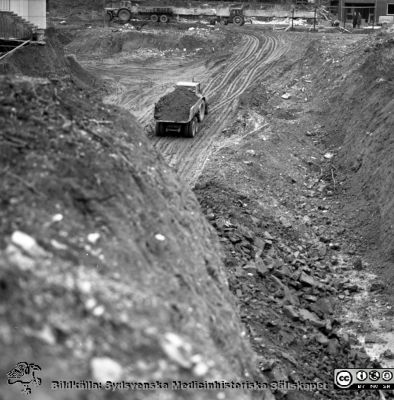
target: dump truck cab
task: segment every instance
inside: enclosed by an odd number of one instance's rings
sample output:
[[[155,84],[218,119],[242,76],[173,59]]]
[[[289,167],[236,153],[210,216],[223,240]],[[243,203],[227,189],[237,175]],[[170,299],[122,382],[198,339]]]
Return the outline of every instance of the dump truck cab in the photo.
[[[178,87],[187,88],[193,91],[197,96],[202,97],[203,97],[201,84],[200,82],[186,81],[180,81],[182,82],[177,82],[175,86]]]
[[[125,23],[129,21],[132,17],[134,15],[138,14],[139,8],[139,4],[137,1],[123,0],[120,1],[116,0],[106,0],[105,10],[106,14],[106,19],[110,21],[115,18],[117,18],[121,21]]]
[[[230,17],[234,18],[236,16],[243,16],[243,7],[231,7],[230,10]]]
[[[201,122],[206,114],[208,114],[208,101],[206,96],[203,92],[202,84],[200,82],[188,81],[180,81],[175,84],[175,88],[180,87],[182,88],[186,88],[192,91],[202,100],[201,105],[202,109],[201,107],[199,114],[199,121]]]
[[[129,9],[133,6],[132,5],[131,1],[125,0],[127,1],[108,0],[106,0],[104,9],[107,11],[108,10],[118,10],[124,8]]]
[[[236,25],[241,26],[245,23],[244,12],[244,6],[242,5],[231,5],[225,9],[226,11],[227,12],[222,12],[218,18],[219,22],[223,25],[227,25],[229,23],[233,23]]]
[[[240,26],[244,25],[245,21],[244,16],[244,6],[242,5],[238,6],[236,5],[232,5],[234,6],[230,6],[230,10],[229,22],[233,23],[236,25]]]

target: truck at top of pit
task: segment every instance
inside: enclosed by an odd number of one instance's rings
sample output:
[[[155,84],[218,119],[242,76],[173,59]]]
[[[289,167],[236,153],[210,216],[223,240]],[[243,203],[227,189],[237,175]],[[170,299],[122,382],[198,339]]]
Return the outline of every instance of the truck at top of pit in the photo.
[[[203,93],[201,83],[197,82],[178,82],[173,91],[161,97],[155,105],[154,111],[155,127],[155,132],[157,136],[163,136],[168,133],[179,134],[186,137],[193,138],[198,131],[199,125],[208,113],[208,104],[206,96]]]
[[[199,7],[190,7],[186,6],[182,7],[170,6],[147,6],[139,4],[137,1],[123,0],[119,1],[115,0],[105,0],[105,9],[107,21],[111,21],[115,18],[126,24],[130,19],[145,20],[149,20],[155,22],[167,23],[171,20],[180,18],[193,19],[206,18],[214,25],[217,21],[223,25],[230,23],[240,26],[245,23],[244,8],[243,4],[235,4],[227,6],[223,5],[219,7],[206,7],[202,5]]]
[[[242,26],[247,21],[252,22],[251,17],[262,18],[270,18],[274,17],[283,18],[290,18],[294,19],[301,18],[313,21],[316,21],[316,16],[314,11],[302,10],[282,10],[255,8],[245,2],[226,5],[222,4],[217,5],[203,4],[199,6],[174,6],[170,5],[162,6],[156,6],[140,5],[137,0],[132,1],[128,0],[106,0],[105,10],[107,20],[110,21],[116,19],[123,23],[127,23],[130,19],[166,23],[171,21],[192,20],[204,19],[213,24],[219,23],[223,25],[230,23],[236,26]]]
[[[126,0],[118,1],[107,0],[105,9],[106,15],[107,20],[111,20],[117,17],[121,22],[126,23],[132,18],[141,19],[148,19],[154,22],[160,22],[167,23],[173,15],[173,11],[172,7],[152,6],[147,6],[141,5],[137,3]]]

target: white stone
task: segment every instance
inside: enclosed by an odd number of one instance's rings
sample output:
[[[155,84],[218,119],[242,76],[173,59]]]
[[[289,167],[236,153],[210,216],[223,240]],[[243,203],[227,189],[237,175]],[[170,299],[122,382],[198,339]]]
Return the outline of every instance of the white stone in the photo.
[[[105,357],[101,358],[96,357],[92,359],[90,363],[91,371],[93,380],[97,382],[106,383],[107,381],[116,382],[120,381],[123,373],[123,369],[121,365],[113,359]]]
[[[6,249],[6,253],[7,257],[11,264],[17,266],[20,270],[25,271],[32,270],[35,266],[36,265],[35,261],[31,258],[23,254],[20,249],[12,244],[9,244]]]
[[[100,238],[100,234],[96,232],[97,233],[92,233],[88,234],[87,239],[90,243],[94,244],[98,243],[97,242]]]
[[[103,305],[99,305],[93,309],[92,314],[97,317],[99,317],[103,315],[105,311],[105,309]]]
[[[55,214],[52,218],[52,222],[59,222],[63,220],[63,215],[59,213],[57,214]]]
[[[46,255],[46,252],[39,246],[34,238],[21,231],[16,231],[12,234],[11,239],[12,243],[18,247],[30,256],[35,257],[42,257]]]
[[[179,336],[173,333],[169,332],[164,335],[164,337],[161,342],[161,345],[163,350],[171,360],[183,367],[188,369],[192,367],[193,365],[190,354],[191,350],[190,344],[186,342]]]

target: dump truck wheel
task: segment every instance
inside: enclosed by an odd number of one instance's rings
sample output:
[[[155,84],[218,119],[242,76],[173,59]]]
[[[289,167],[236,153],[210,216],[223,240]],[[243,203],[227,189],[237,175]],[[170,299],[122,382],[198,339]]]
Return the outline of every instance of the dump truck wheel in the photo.
[[[198,128],[198,121],[196,117],[194,117],[189,123],[187,126],[186,133],[186,137],[193,138],[194,138],[197,132]]]
[[[164,124],[159,122],[156,122],[155,130],[156,136],[164,136],[165,133]]]
[[[244,20],[243,17],[239,16],[235,16],[233,20],[234,24],[239,25],[237,26],[242,26],[244,24]]]
[[[199,113],[199,120],[201,123],[204,119],[205,115],[205,102],[202,102],[200,106]]]
[[[159,20],[159,19],[158,15],[154,14],[153,13],[150,17],[150,20],[153,22],[158,22]]]
[[[123,8],[118,11],[118,18],[123,22],[127,23],[131,18],[131,13],[129,9]]]
[[[227,25],[228,23],[227,19],[223,18],[225,19],[221,19],[220,22],[221,25]]]
[[[107,11],[105,15],[105,21],[109,22],[113,20],[114,17],[112,12],[111,11]]]
[[[169,20],[168,16],[163,14],[163,15],[160,16],[160,22],[163,23],[167,23]]]

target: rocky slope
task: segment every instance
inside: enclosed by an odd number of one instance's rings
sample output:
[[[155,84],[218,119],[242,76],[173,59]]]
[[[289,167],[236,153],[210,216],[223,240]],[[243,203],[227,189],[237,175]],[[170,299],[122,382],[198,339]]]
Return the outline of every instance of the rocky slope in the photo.
[[[339,366],[376,367],[359,344],[356,335],[347,334],[340,319],[342,307],[349,307],[354,295],[362,291],[362,287],[351,279],[353,271],[359,269],[357,253],[351,239],[351,231],[341,218],[341,202],[338,171],[334,169],[332,157],[323,142],[321,114],[328,113],[328,109],[321,106],[329,91],[321,85],[319,72],[329,50],[335,53],[340,39],[344,47],[352,49],[354,39],[335,35],[326,41],[323,37],[292,34],[284,36],[292,45],[292,50],[281,59],[280,67],[272,68],[270,79],[257,81],[255,85],[242,96],[237,115],[222,133],[226,138],[211,158],[195,190],[207,218],[217,231],[226,254],[225,264],[231,288],[241,305],[241,315],[254,349],[259,354],[260,368],[268,377],[272,385],[281,381],[289,383],[298,382],[320,384],[319,388],[300,387],[295,390],[290,386],[275,387],[275,399],[379,399],[378,392],[341,392],[333,388],[333,370]],[[335,71],[326,69],[326,79],[335,79]]]
[[[319,88],[330,87],[325,104],[330,110],[330,115],[321,117],[325,124],[325,143],[337,156],[333,162],[343,176],[342,189],[346,199],[343,217],[348,220],[350,230],[353,234],[353,239],[359,250],[368,255],[383,279],[392,279],[394,275],[394,205],[393,201],[394,171],[393,156],[394,146],[393,133],[394,119],[393,108],[394,104],[393,87],[394,38],[392,32],[383,32],[375,38],[366,39],[352,47],[348,54],[327,53],[327,61],[320,74]]]
[[[46,399],[91,398],[130,399],[129,390],[73,391],[51,389],[51,380],[140,381],[202,381],[208,379],[251,380],[257,377],[253,355],[247,343],[222,266],[222,258],[216,234],[202,216],[195,196],[173,173],[154,150],[131,115],[114,107],[102,104],[95,90],[86,88],[92,83],[75,65],[64,59],[53,38],[39,54],[28,48],[2,66],[9,74],[1,77],[0,116],[0,169],[2,188],[0,196],[0,292],[0,344],[3,350],[0,365],[1,371],[9,371],[20,361],[39,364],[42,384],[32,388],[34,398]],[[242,390],[180,390],[160,390],[160,398],[210,399],[214,397],[234,399],[250,398],[250,394]],[[21,384],[8,385],[3,379],[1,391],[5,400],[21,395]],[[135,391],[132,398],[157,398],[158,392],[152,386],[150,391]],[[16,71],[26,74],[17,76],[10,73]]]

